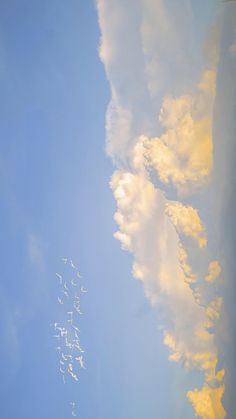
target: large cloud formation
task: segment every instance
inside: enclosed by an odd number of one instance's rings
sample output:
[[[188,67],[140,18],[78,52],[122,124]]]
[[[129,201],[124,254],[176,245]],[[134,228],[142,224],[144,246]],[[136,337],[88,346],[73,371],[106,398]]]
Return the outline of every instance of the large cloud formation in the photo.
[[[111,99],[106,115],[107,150],[117,167],[109,183],[118,206],[114,217],[119,229],[113,236],[120,241],[122,248],[133,254],[133,276],[142,281],[146,296],[152,305],[158,304],[162,307],[163,341],[170,351],[169,361],[180,362],[187,368],[203,371],[204,383],[202,389],[188,390],[187,397],[193,407],[196,415],[208,419],[220,419],[225,417],[225,411],[222,405],[224,370],[218,368],[218,353],[216,336],[214,331],[219,320],[223,301],[217,294],[203,302],[193,287],[197,285],[201,273],[195,272],[190,263],[189,254],[194,251],[198,257],[204,252],[204,265],[208,254],[207,229],[201,218],[201,211],[186,202],[169,199],[166,187],[174,189],[179,197],[186,197],[207,183],[213,164],[212,118],[215,93],[216,72],[211,59],[204,70],[199,66],[198,75],[192,71],[191,47],[193,38],[191,9],[187,0],[180,3],[177,9],[175,4],[158,0],[119,1],[97,0],[97,5],[101,35],[100,53],[111,88]],[[216,281],[221,271],[220,264],[217,260],[210,261],[209,257],[204,284]],[[191,246],[192,241],[196,243],[195,247]]]

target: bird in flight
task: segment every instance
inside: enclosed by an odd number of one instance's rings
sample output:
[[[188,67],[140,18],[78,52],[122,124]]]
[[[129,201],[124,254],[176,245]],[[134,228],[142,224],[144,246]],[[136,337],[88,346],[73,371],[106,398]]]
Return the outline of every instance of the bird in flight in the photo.
[[[82,293],[87,293],[89,291],[87,290],[82,286],[81,285],[81,289],[80,289]]]
[[[80,356],[75,358],[79,363],[81,368],[85,369],[84,361],[83,360],[83,356],[82,355]]]
[[[70,263],[72,268],[77,270],[77,268],[74,264],[72,260],[70,260]]]
[[[66,264],[68,260],[67,258],[62,258],[62,260],[61,258],[62,262],[64,262]]]

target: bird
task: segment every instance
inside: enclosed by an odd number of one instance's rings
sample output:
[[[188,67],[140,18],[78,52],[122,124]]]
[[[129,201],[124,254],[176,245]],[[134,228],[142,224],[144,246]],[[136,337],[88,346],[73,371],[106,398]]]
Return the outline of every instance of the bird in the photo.
[[[81,368],[85,369],[83,358],[82,354],[81,356],[75,358],[79,363],[81,367]]]
[[[77,312],[82,315],[83,314],[80,309],[80,305],[79,301],[78,301],[74,303],[74,307]]]
[[[63,374],[65,374],[65,372],[61,367],[60,365],[60,372]]]
[[[80,289],[82,293],[86,293],[89,291],[87,290],[86,290],[82,285]]]
[[[71,375],[74,380],[75,378],[75,381],[78,381],[78,379],[77,375],[72,372],[70,372]]]
[[[71,281],[71,283],[73,286],[77,286],[77,284],[73,278]]]
[[[62,258],[61,260],[66,264],[68,260],[68,258]]]
[[[63,304],[63,302],[58,296],[58,299],[57,299],[60,304]]]
[[[78,278],[82,278],[82,276],[78,270],[77,271],[77,276]]]
[[[72,268],[77,270],[77,267],[74,265],[72,260],[70,260],[70,263]]]
[[[69,295],[67,291],[63,290],[62,292],[68,299],[69,297]]]
[[[66,283],[63,284],[65,285],[63,285],[65,290],[68,291],[69,289]]]
[[[56,273],[56,275],[59,279],[61,285],[62,283],[62,276],[60,274]]]
[[[74,346],[82,353],[86,352],[81,348],[81,347],[79,343],[76,343]]]
[[[79,337],[76,331],[75,330],[75,334],[74,332],[76,338],[79,340]]]
[[[79,328],[77,326],[73,325],[72,326],[76,331],[80,332]]]
[[[79,306],[74,305],[74,307],[77,312],[82,315],[83,313],[81,311]]]

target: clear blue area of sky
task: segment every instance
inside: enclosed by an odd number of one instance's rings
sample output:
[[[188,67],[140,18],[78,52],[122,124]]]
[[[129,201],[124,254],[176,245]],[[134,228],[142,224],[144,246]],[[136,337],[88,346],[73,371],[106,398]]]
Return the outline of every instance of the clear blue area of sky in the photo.
[[[1,335],[1,419],[63,419],[71,417],[69,400],[78,400],[79,410],[78,417],[85,419],[157,419],[191,417],[191,409],[183,399],[181,389],[177,390],[178,369],[167,361],[167,351],[163,346],[161,332],[157,330],[157,313],[152,312],[145,299],[141,283],[131,278],[131,257],[122,251],[112,235],[116,228],[113,218],[115,204],[108,184],[113,168],[105,153],[104,117],[110,94],[103,67],[98,58],[99,30],[94,2],[85,0],[52,0],[30,1],[5,0],[0,3],[0,81],[1,85],[0,108],[1,122],[0,127],[1,245],[0,321]],[[85,313],[81,326],[83,343],[86,350],[86,371],[81,374],[80,382],[63,385],[58,369],[58,359],[49,323],[58,320],[60,313],[57,298],[58,291],[55,272],[61,272],[61,256],[69,256],[79,265],[89,289],[83,308]],[[181,386],[186,387],[183,375]]]

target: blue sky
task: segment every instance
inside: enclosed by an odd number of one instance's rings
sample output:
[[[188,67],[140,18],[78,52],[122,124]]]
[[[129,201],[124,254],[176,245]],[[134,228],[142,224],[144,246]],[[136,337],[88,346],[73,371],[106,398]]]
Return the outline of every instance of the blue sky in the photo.
[[[1,4],[1,120],[1,143],[2,235],[1,328],[3,335],[1,348],[2,366],[1,394],[4,419],[70,417],[69,399],[77,399],[81,412],[80,417],[122,418],[142,417],[145,411],[152,417],[163,402],[156,399],[158,379],[166,354],[160,343],[153,315],[144,298],[141,285],[131,279],[129,257],[120,251],[118,243],[112,238],[115,227],[112,216],[115,207],[108,183],[112,171],[111,164],[105,153],[104,116],[109,97],[108,85],[97,52],[100,37],[95,7],[92,2],[22,2],[10,1]],[[89,289],[82,330],[88,368],[78,384],[63,386],[58,370],[58,359],[50,325],[58,316],[56,271],[61,270],[61,258],[66,254],[78,263]],[[39,257],[30,257],[30,244],[33,240]],[[168,366],[164,373],[172,374]],[[146,381],[152,381],[151,389]],[[132,301],[128,296],[132,292]]]
[[[138,262],[160,257],[154,239],[150,239],[147,258],[144,226],[140,237],[134,236],[141,249],[131,246],[128,253],[121,250],[120,244],[112,235],[118,230],[127,232],[124,225],[114,222],[113,215],[118,209],[123,217],[127,216],[113,183],[110,188],[109,183],[114,170],[129,171],[138,178],[140,168],[133,168],[131,152],[138,135],[152,136],[163,129],[154,122],[165,95],[174,92],[176,97],[191,92],[205,66],[203,44],[213,23],[228,20],[211,0],[206,2],[204,13],[196,3],[182,0],[178,17],[170,17],[174,29],[182,20],[182,11],[187,10],[184,20],[186,27],[181,29],[178,39],[172,45],[174,30],[166,38],[166,51],[156,48],[162,60],[157,79],[160,85],[152,96],[145,84],[137,90],[138,83],[146,80],[140,68],[135,74],[129,60],[121,62],[127,50],[120,48],[122,28],[130,27],[130,37],[127,41],[128,48],[134,43],[133,56],[138,64],[152,54],[152,50],[142,57],[139,50],[136,55],[138,3],[132,2],[127,6],[127,18],[122,22],[126,3],[113,0],[114,12],[109,23],[109,1],[98,1],[98,13],[94,1],[24,1],[8,0],[0,4],[0,77],[1,83],[0,116],[1,217],[2,221],[0,303],[1,356],[2,362],[1,398],[2,418],[71,418],[70,400],[78,402],[78,417],[89,419],[135,419],[174,418],[179,419],[195,417],[192,407],[184,395],[191,389],[202,387],[204,382],[201,368],[189,371],[184,369],[184,357],[180,363],[169,362],[170,345],[163,345],[163,332],[176,321],[165,319],[172,311],[168,301],[159,305],[149,304],[155,291],[148,275],[139,282],[132,277],[132,262]],[[78,383],[71,380],[63,384],[59,370],[59,360],[51,324],[65,316],[57,300],[59,289],[55,273],[60,272],[68,281],[72,272],[60,260],[65,256],[72,259],[79,267],[89,292],[84,297],[82,303],[84,314],[79,321],[86,365]],[[222,231],[217,231],[216,244],[206,196],[209,190],[216,200],[215,185],[218,181],[215,167],[212,185],[188,197],[172,187],[161,187],[161,174],[158,166],[157,199],[177,197],[183,204],[196,206],[209,230],[209,248],[200,255],[188,237],[178,236],[189,252],[191,263],[202,273],[210,261],[226,253],[222,266],[232,264],[232,248],[225,243]],[[228,82],[221,79],[225,65],[228,70],[228,79],[232,84],[235,55],[228,56],[226,51],[235,35],[225,28],[222,36],[215,107],[218,114],[226,100],[219,92]],[[116,110],[112,133],[105,125],[105,115],[111,96]],[[232,387],[229,383],[225,399],[232,412]],[[216,134],[216,163],[224,172],[224,167],[218,156],[221,152]],[[115,14],[120,9],[120,28],[114,36]],[[232,343],[229,350],[225,347],[220,351],[231,363]],[[176,77],[168,81],[169,63],[173,63]],[[153,86],[152,72],[147,61],[148,86]],[[206,301],[210,300],[202,281],[199,287]],[[188,52],[178,57],[178,47],[185,44]],[[229,115],[235,105],[235,89],[229,104]],[[104,44],[103,55],[98,53],[101,33]],[[144,6],[143,14],[151,26],[149,12]],[[188,42],[185,35],[193,22],[193,27]],[[163,16],[167,16],[171,5],[168,0]],[[179,336],[185,336],[182,326],[178,324]],[[229,308],[234,303],[224,295]],[[216,285],[216,293],[221,292],[221,285]],[[159,36],[165,36],[164,24]],[[228,148],[233,147],[230,135]],[[229,375],[229,382],[234,382],[233,375]],[[155,19],[160,23],[159,10]],[[159,222],[157,216],[153,232]],[[230,315],[233,320],[232,309],[228,308]],[[134,15],[128,14],[134,7]],[[217,338],[222,343],[220,333]]]

